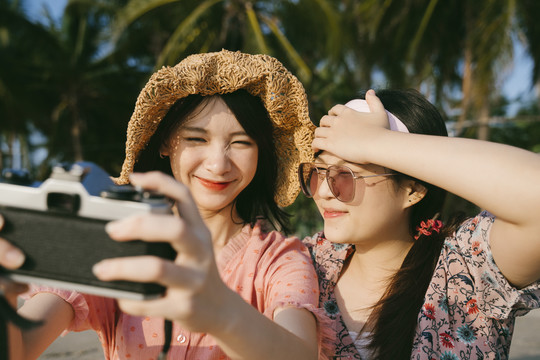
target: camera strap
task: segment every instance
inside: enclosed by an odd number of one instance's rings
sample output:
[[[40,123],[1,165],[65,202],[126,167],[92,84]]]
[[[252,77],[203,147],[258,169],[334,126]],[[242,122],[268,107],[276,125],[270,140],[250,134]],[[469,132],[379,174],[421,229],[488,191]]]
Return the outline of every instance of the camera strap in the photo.
[[[9,355],[8,342],[8,323],[10,322],[16,326],[24,330],[30,329],[40,325],[43,323],[40,321],[35,321],[29,320],[19,315],[10,305],[0,290],[0,360],[8,360]]]
[[[172,322],[169,320],[165,320],[164,325],[164,345],[160,354],[158,357],[158,360],[166,360],[168,351],[169,351],[172,339]]]

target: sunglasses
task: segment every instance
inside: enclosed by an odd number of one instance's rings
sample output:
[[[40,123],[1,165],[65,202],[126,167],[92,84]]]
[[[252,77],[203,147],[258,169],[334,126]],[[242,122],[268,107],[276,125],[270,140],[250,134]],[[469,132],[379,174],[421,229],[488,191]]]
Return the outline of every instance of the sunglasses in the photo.
[[[331,165],[326,168],[318,167],[312,163],[300,163],[298,170],[298,174],[302,192],[308,197],[313,197],[322,181],[326,178],[328,186],[335,198],[342,202],[349,202],[353,200],[355,196],[356,180],[374,177],[397,175],[394,173],[388,173],[363,176],[357,175],[349,168],[345,166]]]

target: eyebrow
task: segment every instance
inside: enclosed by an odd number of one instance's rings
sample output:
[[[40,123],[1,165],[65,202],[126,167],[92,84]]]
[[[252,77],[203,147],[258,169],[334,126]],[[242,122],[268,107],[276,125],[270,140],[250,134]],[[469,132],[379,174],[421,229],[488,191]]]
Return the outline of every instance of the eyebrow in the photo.
[[[203,128],[186,126],[187,127],[182,127],[181,130],[182,130],[207,134],[208,132],[207,130]],[[244,131],[239,131],[229,134],[232,136],[250,136]]]

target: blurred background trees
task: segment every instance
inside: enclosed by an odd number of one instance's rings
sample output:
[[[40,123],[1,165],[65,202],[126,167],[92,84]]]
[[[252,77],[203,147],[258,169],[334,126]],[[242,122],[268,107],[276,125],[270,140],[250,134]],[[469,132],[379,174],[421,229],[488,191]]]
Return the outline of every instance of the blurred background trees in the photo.
[[[456,0],[449,2],[437,0],[127,0],[67,0],[62,17],[54,18],[44,7],[40,19],[30,19],[28,12],[32,0],[0,0],[0,167],[27,167],[39,179],[46,177],[51,164],[61,161],[87,160],[96,162],[112,174],[117,174],[122,161],[126,127],[138,93],[152,72],[163,66],[175,64],[189,54],[227,49],[255,53],[267,53],[281,60],[305,85],[310,103],[312,120],[316,122],[333,104],[346,102],[360,91],[373,87],[416,87],[447,115],[451,134],[502,142],[540,152],[540,128],[538,98],[510,115],[506,108],[513,99],[505,99],[501,84],[513,65],[513,46],[519,42],[533,59],[532,85],[538,85],[540,70],[540,30],[535,17],[540,11],[540,2],[533,0]],[[296,214],[292,221],[298,234],[306,235],[321,225],[311,201],[300,196],[290,210]],[[451,199],[448,207],[467,209],[470,205]]]

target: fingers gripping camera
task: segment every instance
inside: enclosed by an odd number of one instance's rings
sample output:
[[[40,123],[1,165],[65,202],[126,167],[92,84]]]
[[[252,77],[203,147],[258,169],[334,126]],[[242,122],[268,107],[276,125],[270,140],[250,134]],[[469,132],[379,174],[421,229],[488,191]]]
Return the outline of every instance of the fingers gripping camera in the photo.
[[[152,255],[173,260],[177,253],[168,243],[152,243],[140,241],[116,242],[110,239],[104,228],[107,222],[137,214],[171,214],[171,202],[161,194],[136,189],[128,185],[116,186],[104,171],[92,163],[83,162],[68,166],[56,166],[49,179],[41,184],[31,184],[27,178],[14,172],[5,171],[0,179],[0,212],[6,221],[0,235],[22,250],[27,259],[21,268],[14,270],[0,270],[15,281],[76,290],[86,293],[119,298],[146,299],[158,297],[164,292],[164,288],[158,284],[117,281],[106,282],[98,280],[92,273],[92,266],[103,259],[127,256]]]

